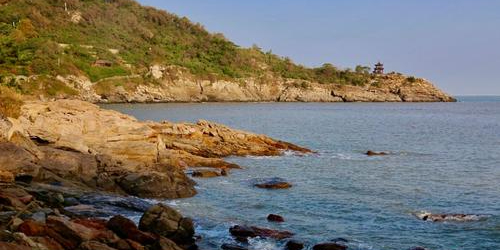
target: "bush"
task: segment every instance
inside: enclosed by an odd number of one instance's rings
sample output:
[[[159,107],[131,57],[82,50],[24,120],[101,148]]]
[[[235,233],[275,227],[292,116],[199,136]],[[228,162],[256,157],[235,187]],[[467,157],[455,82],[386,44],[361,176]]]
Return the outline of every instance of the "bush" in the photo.
[[[415,77],[411,76],[412,77],[408,77],[407,80],[408,82],[413,83],[417,81],[417,79]]]
[[[4,86],[0,86],[0,115],[7,117],[18,118],[20,114],[20,109],[23,104],[22,98],[21,97],[18,93],[13,90],[9,88]]]

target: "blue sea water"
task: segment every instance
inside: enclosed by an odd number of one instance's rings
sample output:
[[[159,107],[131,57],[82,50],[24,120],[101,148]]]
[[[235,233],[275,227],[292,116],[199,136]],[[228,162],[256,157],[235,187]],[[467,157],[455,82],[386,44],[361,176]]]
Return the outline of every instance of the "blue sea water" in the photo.
[[[317,154],[302,156],[287,154],[277,157],[231,157],[227,160],[243,165],[245,169],[232,171],[229,177],[209,179],[196,179],[199,194],[192,198],[170,201],[164,201],[177,207],[183,214],[196,218],[197,232],[203,239],[200,243],[202,249],[219,249],[222,243],[234,243],[228,232],[230,225],[247,224],[291,231],[295,233],[295,238],[305,242],[310,247],[316,243],[341,237],[349,240],[349,250],[405,250],[418,245],[434,250],[500,249],[500,97],[459,97],[457,103],[230,103],[105,105],[106,107],[130,114],[142,120],[162,120],[194,122],[203,119],[219,122],[235,128],[261,133],[316,150]],[[451,222],[437,223],[421,221],[413,215],[423,211],[437,213],[467,213],[489,215],[486,219],[470,222]],[[289,190],[263,190],[252,187],[252,179],[265,177],[281,177],[295,185]],[[249,242],[251,249],[281,249],[285,242],[257,239]],[[265,218],[271,212],[286,217],[286,222],[281,224],[268,223]],[[392,152],[389,156],[371,157],[363,155],[368,150]]]

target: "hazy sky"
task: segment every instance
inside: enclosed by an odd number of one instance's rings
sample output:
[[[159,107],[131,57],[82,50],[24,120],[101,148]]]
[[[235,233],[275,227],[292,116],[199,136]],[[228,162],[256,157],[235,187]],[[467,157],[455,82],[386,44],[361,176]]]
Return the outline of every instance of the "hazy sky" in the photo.
[[[139,0],[142,4],[158,7],[203,24],[210,32],[220,32],[237,44],[246,47],[256,44],[266,50],[272,49],[274,53],[292,58],[295,62],[309,66],[318,66],[326,62],[330,62],[340,67],[354,67],[358,64],[371,65],[380,59],[389,71],[397,71],[429,79],[447,92],[457,95],[476,95],[480,94],[500,95],[500,0],[292,0]]]

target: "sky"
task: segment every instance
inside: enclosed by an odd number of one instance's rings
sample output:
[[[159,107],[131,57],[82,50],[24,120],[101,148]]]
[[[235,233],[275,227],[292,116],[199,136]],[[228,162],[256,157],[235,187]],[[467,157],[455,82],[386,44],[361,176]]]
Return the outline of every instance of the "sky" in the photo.
[[[387,71],[395,71],[424,78],[431,81],[440,88],[453,95],[500,95],[500,0],[138,0],[142,4],[163,9],[202,24],[211,32],[223,33],[230,40],[243,47],[249,47],[255,44],[267,51],[271,50],[276,54],[290,57],[294,62],[308,66],[319,66],[327,62],[342,68],[353,68],[357,65],[372,65],[378,61],[384,62]]]

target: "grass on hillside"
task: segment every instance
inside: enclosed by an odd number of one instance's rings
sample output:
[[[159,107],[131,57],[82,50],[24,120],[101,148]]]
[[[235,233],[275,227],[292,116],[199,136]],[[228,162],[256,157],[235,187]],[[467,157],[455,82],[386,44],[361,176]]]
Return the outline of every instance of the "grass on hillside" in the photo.
[[[20,109],[23,104],[23,102],[20,95],[10,88],[4,86],[0,86],[0,115],[5,117],[9,117],[18,118],[20,114]]]
[[[20,0],[2,0],[0,7],[0,75],[85,75],[95,82],[108,77],[145,73],[151,64],[177,65],[186,68],[196,77],[204,79],[215,77],[225,79],[231,79],[247,77],[259,77],[269,72],[278,77],[299,79],[327,84],[365,85],[370,82],[371,76],[367,67],[358,66],[355,70],[340,69],[330,64],[315,68],[310,68],[294,63],[291,59],[281,57],[270,52],[264,52],[256,46],[249,48],[240,48],[220,34],[212,34],[206,31],[202,25],[193,23],[186,18],[182,18],[170,13],[149,7],[144,7],[131,0],[50,0],[42,1]],[[113,63],[113,67],[92,66],[97,59],[107,60]],[[118,54],[111,53],[109,49],[118,50]]]

